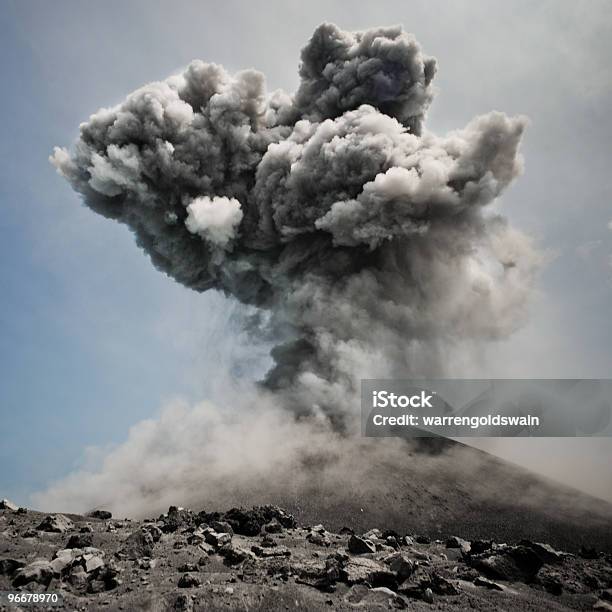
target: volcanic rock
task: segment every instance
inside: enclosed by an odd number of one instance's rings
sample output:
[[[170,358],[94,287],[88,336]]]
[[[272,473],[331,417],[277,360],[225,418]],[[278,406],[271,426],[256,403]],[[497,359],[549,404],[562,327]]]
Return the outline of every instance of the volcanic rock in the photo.
[[[192,574],[186,573],[179,579],[178,584],[179,588],[191,588],[200,586],[201,582],[198,577]]]
[[[80,534],[75,534],[70,537],[66,546],[67,549],[80,548],[91,547],[93,543],[93,536],[89,533],[78,533]]]
[[[352,535],[349,539],[348,544],[348,549],[350,553],[356,554],[360,554],[375,553],[376,549],[375,545],[369,539],[365,539],[356,535]]]
[[[250,548],[252,552],[259,557],[265,558],[276,557],[287,557],[291,555],[291,551],[290,551],[285,547],[280,546],[273,548],[264,548],[258,545],[254,545]]]
[[[189,510],[177,507],[178,506],[170,506],[166,515],[162,515],[160,518],[161,524],[161,530],[165,533],[171,533],[183,528],[187,527],[193,524],[195,517],[193,513]]]
[[[387,568],[384,564],[369,558],[350,558],[343,567],[343,578],[347,583],[352,584],[366,582],[372,587],[379,586],[388,586],[397,590],[397,580],[395,574]]]
[[[5,575],[10,576],[14,574],[17,570],[25,566],[25,563],[11,558],[0,559],[0,575]]]
[[[332,544],[327,533],[322,527],[318,526],[321,529],[313,528],[306,536],[306,540],[312,544],[328,547]]]
[[[431,588],[427,588],[423,590],[423,595],[422,597],[424,602],[430,603],[430,604],[434,602],[434,598],[432,589]]]
[[[151,533],[143,528],[142,528],[130,534],[125,541],[121,551],[125,555],[130,559],[137,559],[141,557],[152,557],[153,555],[154,541]]]
[[[229,545],[219,549],[219,554],[223,556],[225,564],[231,566],[240,564],[249,559],[255,559],[255,555],[251,552],[239,547]],[[205,559],[204,565],[208,561],[208,557],[203,557],[198,561],[198,565],[202,559]]]
[[[468,555],[471,551],[471,543],[459,537],[455,536],[452,536],[446,540],[446,548],[457,549],[461,551],[462,555]]]
[[[87,593],[98,593],[115,589],[116,588],[121,585],[121,580],[117,577],[119,572],[110,563],[97,568],[92,573],[94,574],[90,577],[87,589]]]
[[[414,562],[402,553],[394,553],[383,560],[395,574],[400,582],[409,577],[414,572]]]
[[[86,516],[102,520],[108,520],[112,518],[112,513],[106,510],[98,509],[97,509],[88,513]]]
[[[454,583],[435,572],[431,574],[430,583],[430,587],[435,594],[443,596],[451,596],[459,594],[459,590]]]
[[[50,562],[46,560],[38,559],[18,570],[13,580],[13,586],[18,587],[34,582],[45,585],[48,585],[52,578],[54,573],[52,568]]]
[[[491,578],[509,581],[531,581],[535,576],[542,565],[542,562],[536,553],[531,549],[524,546],[517,546],[501,552],[495,552],[492,554],[485,553],[476,557],[472,556],[469,562],[472,566]]]
[[[221,533],[227,533],[231,536],[233,536],[234,532],[230,524],[226,521],[212,521],[210,525],[216,532]]]
[[[533,550],[542,563],[555,564],[562,563],[566,556],[564,553],[556,550],[547,543],[533,542],[529,540],[522,540],[519,544]]]
[[[494,582],[489,580],[482,577],[476,577],[473,582],[477,586],[481,586],[492,590],[505,591],[504,587]]]
[[[62,533],[74,528],[73,522],[65,516],[61,514],[56,514],[52,515],[47,515],[37,527],[36,529],[40,531]]]
[[[206,542],[216,548],[219,548],[223,546],[227,545],[231,542],[232,536],[228,533],[219,533],[210,527],[202,531]]]

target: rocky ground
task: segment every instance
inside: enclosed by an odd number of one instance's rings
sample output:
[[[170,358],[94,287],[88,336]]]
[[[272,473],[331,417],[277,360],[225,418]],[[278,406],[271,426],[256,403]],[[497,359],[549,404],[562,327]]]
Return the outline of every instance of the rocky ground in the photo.
[[[63,610],[379,610],[392,609],[493,610],[612,610],[612,554],[585,547],[575,554],[559,551],[547,544],[525,540],[500,544],[486,539],[468,541],[454,535],[444,540],[431,540],[425,534],[397,533],[382,526],[357,535],[347,528],[331,534],[323,525],[300,526],[292,515],[276,506],[199,513],[174,507],[158,518],[143,521],[117,520],[102,510],[86,516],[41,513],[16,507],[7,501],[0,503],[0,591],[33,593],[56,592],[63,596]]]

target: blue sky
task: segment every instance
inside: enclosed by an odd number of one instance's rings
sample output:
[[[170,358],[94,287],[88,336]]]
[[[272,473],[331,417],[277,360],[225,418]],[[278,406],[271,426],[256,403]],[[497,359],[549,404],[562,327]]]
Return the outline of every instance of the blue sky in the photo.
[[[557,377],[610,377],[612,373],[612,326],[609,319],[612,294],[612,197],[609,174],[612,133],[612,81],[609,68],[612,7],[608,2],[430,2],[382,2],[359,6],[341,2],[273,2],[257,7],[245,2],[56,2],[3,0],[0,12],[0,73],[4,87],[0,100],[4,122],[0,151],[0,417],[2,426],[0,494],[27,504],[28,495],[67,473],[88,457],[87,447],[106,447],[123,440],[130,425],[156,414],[163,402],[175,396],[198,398],[209,395],[218,368],[238,367],[244,376],[254,377],[266,367],[265,346],[252,351],[232,323],[233,305],[217,294],[195,295],[157,272],[133,243],[127,229],[88,212],[47,161],[54,145],[69,145],[76,137],[78,124],[101,106],[114,104],[143,83],[168,76],[196,57],[221,63],[230,71],[253,66],[267,74],[269,89],[296,87],[299,50],[317,24],[328,19],[347,29],[402,22],[439,61],[438,94],[430,113],[428,128],[440,132],[460,127],[478,113],[496,109],[528,115],[531,121],[525,140],[526,172],[502,201],[502,210],[521,228],[533,234],[550,255],[533,304],[530,323],[513,340],[491,349],[476,376]],[[612,492],[611,477],[585,474],[610,465],[612,446],[605,440],[546,450],[498,444],[494,451],[552,474],[561,459],[573,456],[574,481],[603,496]]]

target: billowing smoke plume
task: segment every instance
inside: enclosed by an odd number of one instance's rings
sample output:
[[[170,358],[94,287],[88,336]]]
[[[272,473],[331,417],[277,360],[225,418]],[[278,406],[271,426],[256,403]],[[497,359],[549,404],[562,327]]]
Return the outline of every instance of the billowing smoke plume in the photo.
[[[441,137],[427,131],[423,122],[432,97],[436,60],[424,56],[415,40],[398,26],[351,33],[328,24],[319,26],[301,54],[300,85],[295,95],[266,92],[263,74],[249,69],[230,76],[221,66],[194,60],[182,74],[140,88],[114,108],[102,109],[81,126],[79,139],[71,152],[57,148],[51,160],[91,209],[127,225],[157,268],[196,291],[218,289],[266,313],[264,331],[277,339],[272,354],[275,363],[263,383],[300,414],[320,410],[342,424],[345,407],[361,376],[443,375],[450,370],[444,355],[456,343],[500,338],[512,331],[520,321],[537,259],[527,239],[487,208],[521,171],[518,148],[526,120],[496,112],[476,118],[462,129]]]

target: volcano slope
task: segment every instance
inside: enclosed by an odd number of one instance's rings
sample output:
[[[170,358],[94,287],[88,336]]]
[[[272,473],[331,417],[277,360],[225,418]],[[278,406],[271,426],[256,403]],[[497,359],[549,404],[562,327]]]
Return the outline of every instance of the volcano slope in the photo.
[[[367,450],[356,447],[354,460],[345,457],[342,465],[355,467],[353,472],[347,466],[345,486],[326,476],[325,470],[313,471],[309,488],[295,491],[295,498],[288,494],[279,496],[272,501],[289,509],[303,522],[323,522],[331,528],[346,526],[361,531],[380,525],[403,532],[414,531],[427,534],[434,538],[443,538],[457,533],[467,538],[490,538],[500,541],[511,541],[523,538],[545,541],[566,550],[578,551],[581,546],[593,547],[612,552],[612,505],[474,448],[448,440],[440,440],[434,445],[425,438],[418,447],[408,446],[405,461],[398,465],[397,456],[390,457],[374,452],[370,462],[356,457]]]
[[[19,598],[56,594],[60,598],[55,608],[74,610],[352,610],[422,609],[463,610],[579,610],[590,609],[609,610],[612,599],[612,554],[583,546],[577,555],[558,550],[546,543],[525,539],[499,543],[483,532],[484,539],[467,540],[454,535],[442,541],[424,533],[386,528],[384,524],[364,532],[347,527],[334,530],[322,524],[300,525],[294,516],[275,505],[260,506],[249,509],[235,508],[222,512],[193,511],[173,506],[155,520],[114,520],[107,511],[97,510],[87,516],[38,513],[2,501],[0,513],[0,589]],[[343,514],[323,506],[333,522],[356,522],[350,506]],[[8,604],[5,592],[0,610],[30,609],[29,604]],[[373,513],[359,512],[360,520],[372,520]],[[383,499],[374,511],[383,515]],[[475,530],[488,523],[477,522],[470,528]]]

